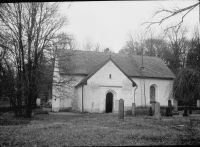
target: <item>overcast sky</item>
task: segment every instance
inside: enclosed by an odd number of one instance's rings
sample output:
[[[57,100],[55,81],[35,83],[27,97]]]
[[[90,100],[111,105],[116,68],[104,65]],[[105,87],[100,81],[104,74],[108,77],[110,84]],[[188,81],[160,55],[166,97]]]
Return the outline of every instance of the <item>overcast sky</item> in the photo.
[[[109,48],[116,53],[124,46],[127,39],[127,35],[130,31],[132,34],[136,33],[143,32],[146,26],[141,24],[151,19],[152,16],[156,9],[163,7],[166,8],[172,8],[177,7],[182,8],[194,4],[199,1],[195,0],[178,0],[174,1],[170,0],[171,1],[113,1],[79,2],[63,2],[60,6],[60,13],[66,15],[68,19],[69,23],[64,29],[64,31],[74,35],[80,47],[88,40],[89,40],[95,44],[99,43],[101,49]],[[197,7],[196,9],[190,12],[187,16],[184,21],[184,25],[188,27],[189,32],[193,31],[194,26],[199,24],[199,8]],[[153,25],[152,30],[156,33],[154,34],[158,34],[167,26],[177,21],[182,17],[177,17],[169,21],[167,21],[162,25]]]

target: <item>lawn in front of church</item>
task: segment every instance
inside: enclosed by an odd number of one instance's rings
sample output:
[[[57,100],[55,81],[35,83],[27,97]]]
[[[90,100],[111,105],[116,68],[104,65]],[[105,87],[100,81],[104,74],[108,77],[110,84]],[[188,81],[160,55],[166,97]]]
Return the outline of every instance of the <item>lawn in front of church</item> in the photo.
[[[117,114],[92,114],[66,115],[44,114],[35,114],[31,120],[29,119],[17,120],[12,118],[13,113],[6,113],[1,116],[0,133],[0,146],[43,146],[48,147],[71,146],[108,146],[131,145],[171,145],[194,144],[199,144],[199,139],[194,139],[199,137],[199,126],[197,125],[195,129],[197,131],[190,131],[189,126],[189,117],[178,117],[164,118],[161,120],[152,119],[152,117],[146,116],[138,116],[134,117],[130,116],[125,116],[124,120],[119,120]],[[7,120],[7,122],[2,123],[3,120]]]

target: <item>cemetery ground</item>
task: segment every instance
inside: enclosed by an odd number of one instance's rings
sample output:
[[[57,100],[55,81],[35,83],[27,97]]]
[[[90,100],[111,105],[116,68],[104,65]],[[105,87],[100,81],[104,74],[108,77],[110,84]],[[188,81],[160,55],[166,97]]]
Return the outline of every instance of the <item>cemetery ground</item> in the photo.
[[[34,146],[56,147],[61,146],[98,146],[141,145],[173,145],[200,144],[199,136],[200,134],[200,125],[194,125],[191,130],[190,124],[190,120],[191,116],[187,117],[183,117],[182,115],[170,117],[162,117],[162,120],[157,120],[150,116],[144,114],[136,112],[137,115],[133,117],[133,116],[126,114],[123,120],[119,120],[117,114],[110,113],[108,114],[103,114],[73,113],[76,115],[61,115],[65,112],[54,114],[52,112],[47,115],[45,111],[39,110],[34,112],[34,116],[30,119],[15,119],[12,112],[0,113],[0,146],[25,146],[29,147]],[[191,117],[200,117],[200,116],[196,115]],[[41,111],[43,113],[38,113]]]

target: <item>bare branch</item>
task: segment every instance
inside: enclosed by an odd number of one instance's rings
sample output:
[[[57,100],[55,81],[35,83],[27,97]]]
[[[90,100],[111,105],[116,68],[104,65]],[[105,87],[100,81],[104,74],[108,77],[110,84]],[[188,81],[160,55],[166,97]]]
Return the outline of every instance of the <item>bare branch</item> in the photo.
[[[199,2],[195,4],[181,9],[180,10],[177,6],[177,9],[173,10],[164,9],[164,8],[160,10],[157,10],[153,16],[151,17],[153,18],[157,15],[163,13],[169,13],[169,15],[163,18],[159,21],[145,22],[141,24],[144,25],[148,24],[147,27],[147,29],[153,25],[155,24],[159,24],[159,25],[161,24],[168,19],[181,13],[187,11],[182,17],[181,21],[176,25],[172,26],[169,28],[165,29],[165,31],[166,31],[171,28],[173,27],[177,27],[177,26],[181,25],[186,15],[190,12],[196,7],[199,5],[200,5],[200,2]]]

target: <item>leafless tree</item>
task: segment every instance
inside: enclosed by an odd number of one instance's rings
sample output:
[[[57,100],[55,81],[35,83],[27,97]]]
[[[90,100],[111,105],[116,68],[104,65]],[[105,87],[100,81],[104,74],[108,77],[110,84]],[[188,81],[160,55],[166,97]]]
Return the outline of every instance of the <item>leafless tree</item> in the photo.
[[[13,63],[15,67],[17,83],[16,90],[16,97],[13,102],[16,103],[19,108],[16,112],[16,116],[21,116],[21,110],[22,100],[24,100],[26,105],[26,116],[31,117],[32,110],[32,106],[37,96],[37,80],[39,68],[42,60],[44,56],[45,51],[49,49],[52,40],[55,38],[56,32],[66,24],[67,20],[65,17],[59,17],[58,12],[58,3],[5,3],[1,4],[0,15],[1,35],[5,39],[6,43],[4,43],[9,49],[12,54]]]
[[[94,49],[94,51],[99,52],[101,51],[100,46],[99,42],[98,44],[97,42]]]
[[[143,55],[151,56],[155,56],[159,54],[160,54],[158,50],[157,52],[157,47],[159,50],[157,43],[159,42],[158,40],[162,38],[160,36],[159,39],[154,35],[154,31],[152,30],[147,31],[149,32],[145,32],[135,33],[134,35],[130,33],[128,35],[128,41],[127,39],[125,46],[118,52],[122,53],[127,54],[141,55],[143,52]],[[136,37],[133,37],[134,36]]]
[[[166,14],[167,15],[158,21],[145,22],[142,24],[147,24],[147,28],[148,28],[152,25],[155,24],[159,24],[159,25],[163,23],[167,20],[180,14],[182,15],[181,18],[181,20],[177,23],[171,26],[166,28],[165,31],[166,31],[171,28],[176,27],[178,27],[183,23],[184,19],[187,15],[189,13],[197,7],[199,6],[200,8],[200,1],[198,0],[199,1],[194,4],[183,8],[179,8],[177,7],[173,9],[160,8],[157,10],[155,12],[152,17],[153,18],[158,15]],[[199,17],[199,23],[200,21],[200,16]],[[199,9],[199,13],[200,15],[200,10]]]
[[[51,57],[50,55],[50,60],[52,64],[54,70],[51,73],[53,78],[51,84],[51,88],[53,91],[53,97],[58,98],[64,99],[70,96],[71,95],[70,90],[70,89],[74,88],[72,86],[76,80],[73,75],[72,73],[73,73],[76,67],[75,63],[71,61],[75,53],[76,54],[77,47],[75,43],[74,44],[74,39],[73,35],[69,35],[65,33],[60,33],[54,42],[53,41],[52,47],[56,49],[54,51],[52,55]]]
[[[86,51],[90,51],[103,52],[103,50],[99,47],[101,47],[99,43],[95,43],[89,38],[88,37],[86,41],[83,45],[83,50]]]
[[[174,62],[171,68],[174,72],[175,73],[177,72],[175,71],[181,67],[185,67],[185,64],[188,51],[189,47],[188,41],[186,37],[187,33],[187,29],[188,28],[179,26],[178,28],[174,27],[171,29],[167,31],[167,35],[166,36],[168,37],[170,44],[170,52],[171,52],[173,56]]]
[[[186,68],[179,69],[181,70],[177,73],[175,80],[174,78],[173,86],[173,90],[171,92],[171,96],[172,94],[174,98],[175,97],[176,100],[181,101],[185,103],[185,106],[190,106],[190,115],[192,112],[192,104],[194,101],[195,103],[198,98],[199,100],[200,92],[200,72],[194,69],[193,69],[186,67]]]
[[[92,41],[90,40],[92,39],[87,39],[85,43],[83,45],[83,50],[88,51],[92,51],[93,50],[93,46],[94,46]]]
[[[200,71],[200,38],[199,27],[196,26],[194,30],[193,36],[191,40],[190,41],[189,46],[189,50],[187,56],[187,64],[186,62],[187,67],[193,68]]]

